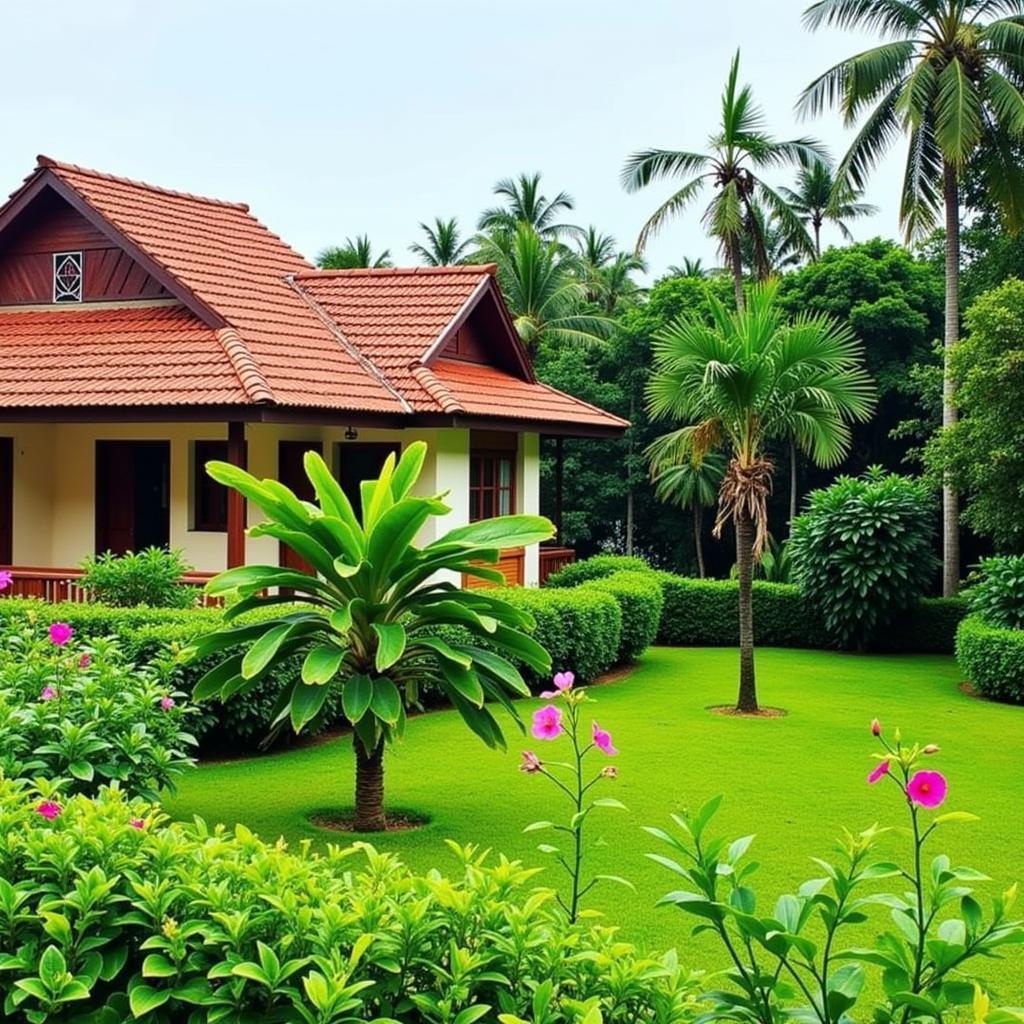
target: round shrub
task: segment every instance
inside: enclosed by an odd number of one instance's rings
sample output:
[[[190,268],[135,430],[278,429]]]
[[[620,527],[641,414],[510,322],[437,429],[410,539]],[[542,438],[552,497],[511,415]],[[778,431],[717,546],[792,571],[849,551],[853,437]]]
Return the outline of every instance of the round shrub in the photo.
[[[967,593],[971,611],[978,614],[988,625],[1012,629],[1024,629],[1024,556],[1002,556],[982,559],[974,582]]]
[[[165,608],[188,608],[196,603],[198,592],[197,587],[181,585],[181,578],[193,567],[186,563],[180,550],[170,550],[158,547],[149,547],[138,553],[129,551],[119,557],[109,552],[96,556],[88,556],[80,565],[85,572],[79,584],[96,600],[117,607],[148,606]]]
[[[568,565],[550,576],[545,583],[546,587],[559,588],[574,587],[585,582],[606,577],[621,571],[640,572],[651,572],[651,566],[644,560],[638,557],[614,555],[598,555]]]
[[[1024,629],[1010,629],[988,625],[980,615],[969,615],[960,624],[956,637],[956,655],[959,666],[979,693],[992,699],[1024,705]]]
[[[621,571],[606,577],[588,582],[573,591],[576,595],[596,591],[610,594],[620,606],[622,617],[621,636],[616,660],[622,664],[632,661],[654,642],[659,628],[664,600],[662,586],[656,574],[650,571],[641,572]]]
[[[930,490],[920,480],[884,472],[876,466],[860,478],[842,477],[829,487],[811,493],[808,510],[793,521],[791,545],[796,579],[811,606],[820,609],[829,633],[840,646],[865,646],[891,624],[896,614],[914,604],[927,589],[937,566],[932,545],[936,511]]]

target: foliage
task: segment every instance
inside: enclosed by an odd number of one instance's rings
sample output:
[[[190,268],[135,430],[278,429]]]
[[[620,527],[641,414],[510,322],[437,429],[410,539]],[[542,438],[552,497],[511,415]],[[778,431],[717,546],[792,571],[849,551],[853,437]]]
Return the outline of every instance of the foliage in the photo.
[[[588,820],[596,808],[627,809],[619,800],[606,797],[594,798],[589,795],[594,786],[618,777],[615,766],[606,764],[595,774],[588,773],[584,765],[588,757],[597,750],[606,757],[617,756],[610,733],[593,720],[589,742],[581,732],[583,725],[582,705],[594,702],[585,690],[574,688],[575,678],[572,672],[562,672],[553,676],[554,689],[541,694],[549,703],[534,712],[532,734],[537,740],[552,741],[567,735],[572,749],[572,760],[568,763],[543,760],[531,751],[524,751],[520,770],[531,775],[539,774],[551,781],[570,803],[572,814],[568,822],[536,821],[527,826],[524,832],[551,831],[570,836],[572,849],[569,854],[550,842],[539,844],[538,851],[554,858],[570,879],[570,892],[567,900],[559,893],[556,899],[572,923],[578,920],[582,900],[599,882],[610,881],[634,890],[633,884],[620,876],[598,875],[584,882],[584,833]]]
[[[80,582],[81,587],[88,591],[93,600],[117,607],[130,607],[140,605],[162,608],[187,608],[196,604],[197,591],[194,587],[182,585],[180,581],[193,567],[186,562],[181,551],[176,549],[170,550],[154,546],[137,553],[130,551],[118,556],[109,551],[97,556],[87,556],[81,564],[84,574]]]
[[[641,297],[642,290],[632,277],[633,273],[647,271],[646,262],[634,253],[619,251],[615,240],[612,236],[600,233],[597,228],[591,225],[585,231],[577,232],[574,260],[576,271],[584,286],[586,300],[595,305],[607,316],[611,316],[634,303]]]
[[[468,240],[460,238],[457,218],[446,219],[436,218],[432,226],[421,222],[419,226],[425,237],[426,244],[414,243],[409,248],[412,253],[420,258],[424,265],[436,267],[455,265],[465,261],[472,243]]]
[[[980,616],[988,625],[1008,629],[1024,629],[1024,556],[1003,556],[983,559],[976,574],[972,574],[972,584],[967,594],[971,612]]]
[[[788,540],[779,543],[769,536],[767,544],[757,568],[758,576],[768,582],[777,583],[792,583],[793,571],[793,557],[792,548]]]
[[[934,527],[934,506],[930,489],[922,481],[896,474],[887,474],[875,467],[859,478],[841,477],[831,486],[811,493],[807,511],[793,522],[791,543],[797,581],[811,603],[820,608],[829,632],[844,645],[868,643],[890,624],[895,613],[910,606],[924,594],[935,573],[936,563],[932,550]]]
[[[619,571],[605,577],[591,581],[583,585],[582,590],[597,590],[611,594],[620,606],[622,613],[622,628],[620,644],[617,654],[616,663],[627,663],[636,659],[654,640],[657,634],[663,606],[663,593],[658,577],[651,572]]]
[[[601,579],[618,572],[638,572],[649,571],[651,567],[644,559],[638,557],[614,555],[597,555],[592,557],[571,563],[549,577],[545,586],[552,588],[574,587],[591,580]]]
[[[168,825],[158,811],[106,789],[95,802],[71,797],[52,823],[35,810],[42,793],[23,783],[0,779],[0,993],[6,1019],[14,1024],[65,1021],[114,1024],[140,1016],[153,1024],[277,1021],[329,1024],[383,1019],[434,1024],[470,1024],[489,1012],[509,1015],[506,1024],[522,1020],[559,1024],[601,1020],[614,1024],[675,1024],[691,1017],[692,982],[671,953],[659,959],[642,957],[607,926],[568,923],[550,891],[532,888],[533,868],[450,843],[459,865],[453,875],[414,875],[396,859],[364,845],[319,853],[265,844],[240,825],[233,832],[201,822]]]
[[[959,666],[978,693],[988,698],[1018,704],[1024,704],[1024,630],[989,625],[981,615],[973,614],[963,619],[957,631],[955,652]]]
[[[479,230],[494,233],[514,233],[521,225],[530,228],[546,242],[551,242],[563,235],[573,233],[577,230],[574,226],[559,222],[561,216],[574,208],[574,199],[567,193],[561,190],[550,201],[541,190],[541,174],[537,172],[530,174],[522,173],[515,178],[503,178],[493,186],[493,194],[503,201],[503,205],[485,210],[481,215],[478,224]]]
[[[1019,514],[1024,496],[1024,420],[1019,413],[1024,403],[1024,281],[1011,280],[979,298],[966,314],[967,336],[958,345],[951,359],[951,374],[957,386],[956,403],[963,417],[940,435],[926,448],[926,463],[936,477],[948,472],[967,497],[963,520],[976,531],[993,539],[1000,551],[1019,552],[1024,550],[1024,518]]]
[[[770,913],[760,912],[753,878],[758,866],[746,856],[754,838],[748,835],[730,842],[707,832],[722,797],[714,798],[696,811],[673,816],[681,835],[654,828],[646,830],[677,852],[675,858],[653,853],[648,856],[683,878],[688,888],[668,893],[662,900],[697,919],[699,929],[713,931],[727,951],[734,966],[724,974],[729,986],[709,990],[702,994],[712,1005],[708,1018],[773,1024],[786,1017],[832,1024],[868,1016],[853,1012],[864,989],[868,967],[879,970],[882,994],[870,1016],[880,1022],[935,1019],[960,1006],[973,1006],[975,1021],[987,1021],[989,1005],[982,983],[964,970],[971,959],[996,957],[1005,945],[1024,942],[1024,925],[1010,916],[1017,886],[994,898],[987,918],[969,883],[988,879],[973,868],[955,866],[941,853],[926,868],[921,859],[926,842],[938,828],[977,818],[960,810],[924,817],[946,799],[946,778],[921,766],[939,748],[901,745],[898,729],[893,744],[886,741],[876,720],[872,728],[885,749],[867,782],[892,781],[900,791],[899,803],[909,811],[911,841],[908,865],[880,859],[876,847],[885,830],[875,826],[857,834],[846,832],[837,844],[836,862],[814,858],[825,876],[808,880],[796,892],[780,895]],[[888,909],[894,926],[882,931],[870,948],[841,948],[850,927],[868,919],[879,907]],[[876,882],[904,878],[912,887],[910,892],[878,892]],[[990,1020],[1013,1020],[1014,1016],[997,1013]]]
[[[354,238],[346,238],[343,246],[325,248],[317,257],[317,266],[322,269],[329,270],[373,269],[392,267],[390,250],[385,249],[378,255],[374,254],[370,238],[366,235],[358,235]]]
[[[9,622],[0,629],[0,776],[41,776],[58,781],[66,793],[94,793],[103,785],[115,782],[128,792],[155,800],[163,788],[173,789],[173,780],[194,763],[188,750],[196,744],[189,727],[196,710],[183,702],[184,694],[174,689],[167,673],[154,666],[139,668],[125,660],[116,640],[98,639],[83,643],[76,639],[57,645],[39,623]]]

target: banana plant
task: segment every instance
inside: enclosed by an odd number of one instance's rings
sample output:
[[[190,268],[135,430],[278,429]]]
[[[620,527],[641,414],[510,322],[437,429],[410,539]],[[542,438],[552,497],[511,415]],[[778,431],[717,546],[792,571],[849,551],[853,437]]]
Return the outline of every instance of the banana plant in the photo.
[[[208,474],[261,509],[267,519],[249,529],[249,536],[270,536],[289,546],[314,570],[308,573],[273,565],[250,565],[227,570],[206,584],[209,596],[228,598],[227,627],[195,641],[182,655],[187,661],[224,653],[224,659],[196,683],[195,699],[243,697],[286,660],[303,656],[301,678],[280,693],[274,728],[289,722],[296,732],[321,721],[333,705],[327,698],[340,687],[341,709],[353,728],[356,769],[354,829],[361,832],[385,829],[383,761],[384,746],[404,734],[407,706],[417,706],[423,687],[439,687],[469,726],[488,746],[505,746],[502,731],[488,704],[501,704],[522,729],[511,697],[529,693],[516,662],[544,675],[550,671],[550,656],[528,633],[535,624],[530,615],[481,590],[462,590],[449,578],[456,573],[495,583],[505,582],[493,566],[502,550],[536,543],[553,537],[553,524],[540,516],[508,515],[460,526],[420,549],[414,540],[428,521],[451,512],[442,495],[424,497],[413,494],[427,453],[425,443],[409,444],[399,460],[389,454],[377,479],[360,483],[360,516],[318,453],[307,451],[303,464],[317,501],[300,501],[290,489],[272,479],[259,480],[237,467],[219,461],[207,464]],[[277,617],[246,615],[281,605]]]

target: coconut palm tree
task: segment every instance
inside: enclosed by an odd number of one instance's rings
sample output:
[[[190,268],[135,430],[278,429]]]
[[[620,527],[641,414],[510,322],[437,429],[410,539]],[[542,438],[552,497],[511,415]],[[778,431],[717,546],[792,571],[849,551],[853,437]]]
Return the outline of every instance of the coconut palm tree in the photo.
[[[850,442],[850,422],[866,419],[874,405],[872,382],[863,367],[862,348],[850,328],[823,314],[805,314],[787,322],[777,300],[777,280],[752,285],[739,309],[731,311],[712,295],[708,295],[712,324],[686,313],[656,337],[654,371],[646,389],[652,418],[681,420],[684,425],[659,441],[658,457],[679,464],[688,458],[699,464],[714,450],[725,449],[730,462],[721,483],[714,535],[719,536],[728,521],[735,526],[739,582],[740,681],[737,708],[747,713],[758,710],[753,651],[752,572],[767,540],[767,499],[772,487],[773,464],[766,453],[770,442],[794,438],[819,466],[834,466],[846,455]]]
[[[676,462],[671,456],[675,438],[671,435],[664,435],[647,448],[652,480],[655,486],[655,495],[660,501],[687,509],[692,513],[696,559],[700,578],[706,577],[703,541],[703,509],[714,505],[726,468],[726,459],[719,453],[709,453],[699,461],[690,456]],[[659,457],[659,451],[663,448],[668,448],[668,457]]]
[[[317,256],[317,264],[321,269],[336,270],[383,268],[392,266],[390,250],[385,249],[378,256],[373,256],[372,245],[367,235],[358,235],[353,239],[347,237],[343,246],[326,248]]]
[[[645,272],[647,268],[646,261],[632,253],[619,251],[614,237],[600,232],[594,225],[576,235],[574,256],[577,275],[585,286],[587,302],[600,307],[603,313],[608,316],[614,315],[622,303],[638,297],[644,291],[631,276],[637,272]]]
[[[501,179],[494,185],[493,194],[504,200],[504,205],[487,209],[481,215],[478,224],[479,230],[488,232],[499,231],[511,232],[520,224],[526,224],[533,228],[543,240],[552,241],[566,234],[577,232],[578,227],[560,222],[561,215],[574,208],[574,199],[567,193],[561,190],[550,200],[541,192],[541,174],[537,172],[533,174],[521,174],[516,178]]]
[[[717,239],[734,280],[737,305],[743,302],[743,275],[741,240],[745,234],[751,234],[756,252],[764,250],[757,220],[752,215],[753,204],[758,201],[772,210],[792,237],[807,236],[806,229],[781,196],[764,181],[760,174],[786,164],[799,164],[825,158],[821,145],[809,137],[779,142],[768,134],[763,112],[755,105],[750,87],[738,83],[739,52],[732,62],[722,99],[721,123],[717,132],[708,139],[708,152],[652,149],[636,152],[627,159],[620,178],[627,191],[634,192],[659,179],[682,179],[683,183],[649,218],[638,237],[636,250],[641,253],[649,240],[673,217],[683,211],[708,186],[714,187],[714,196],[704,212],[703,221],[708,232]]]
[[[703,261],[699,258],[694,259],[685,256],[681,265],[670,265],[667,269],[667,276],[672,277],[677,277],[696,278],[703,279],[709,276],[710,270],[703,265]]]
[[[812,116],[829,106],[839,107],[848,126],[862,122],[849,150],[837,169],[837,178],[861,189],[872,169],[898,137],[907,137],[908,153],[902,187],[900,217],[908,237],[919,237],[933,228],[943,214],[945,230],[945,314],[944,343],[947,367],[943,396],[943,426],[955,423],[954,384],[948,370],[949,356],[959,336],[960,185],[969,163],[978,170],[992,198],[1003,208],[1008,226],[1015,230],[1024,224],[1024,176],[1015,157],[1018,142],[1024,135],[1024,0],[819,0],[805,10],[804,21],[812,30],[825,26],[877,32],[888,41],[834,65],[806,87],[799,104]],[[947,481],[943,489],[943,591],[948,595],[958,591],[960,574],[958,495]]]
[[[780,188],[780,193],[791,208],[812,231],[814,246],[814,259],[821,258],[821,229],[826,222],[833,224],[847,241],[853,241],[853,237],[847,225],[847,221],[877,213],[877,207],[860,201],[863,191],[852,187],[847,181],[836,181],[830,164],[821,159],[799,169],[795,189]]]
[[[414,243],[409,246],[410,252],[419,257],[425,265],[434,267],[449,266],[462,262],[471,247],[471,240],[460,240],[457,217],[446,220],[436,217],[432,226],[422,222],[418,225],[426,238],[426,244]]]

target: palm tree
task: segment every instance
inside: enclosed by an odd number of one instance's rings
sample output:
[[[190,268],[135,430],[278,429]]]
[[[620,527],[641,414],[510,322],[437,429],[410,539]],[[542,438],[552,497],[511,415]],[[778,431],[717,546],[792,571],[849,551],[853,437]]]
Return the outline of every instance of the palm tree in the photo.
[[[806,137],[780,143],[767,133],[764,115],[754,103],[750,87],[738,85],[739,52],[733,60],[722,99],[721,126],[709,139],[707,153],[658,149],[635,152],[626,161],[621,178],[626,191],[634,192],[658,179],[683,179],[683,185],[658,208],[646,222],[637,240],[637,251],[641,253],[647,243],[671,218],[685,209],[708,184],[714,187],[715,193],[702,218],[709,233],[717,239],[733,277],[737,304],[743,301],[743,269],[740,243],[744,234],[751,234],[758,255],[764,250],[758,224],[751,211],[757,199],[772,210],[793,237],[806,236],[806,229],[779,194],[760,177],[761,172],[789,163],[806,163],[824,156],[819,143]]]
[[[425,265],[434,267],[449,266],[461,263],[471,246],[470,240],[460,240],[457,218],[446,220],[436,217],[433,226],[420,222],[419,227],[426,237],[426,244],[414,243],[409,248],[412,253],[420,258]]]
[[[659,500],[691,511],[693,522],[695,550],[700,579],[707,577],[703,547],[703,509],[714,505],[726,468],[725,458],[720,453],[709,453],[699,461],[690,456],[678,461],[671,459],[674,437],[665,435],[652,443],[648,450],[652,481],[655,486],[655,495]],[[665,446],[669,451],[668,458],[659,457],[659,450]]]
[[[530,225],[521,222],[512,232],[499,231],[490,236],[479,236],[479,258],[497,264],[497,276],[519,336],[532,355],[543,343],[596,345],[607,339],[614,325],[606,317],[579,312],[586,301],[586,288],[573,273],[572,260],[564,258],[564,249],[558,242],[544,240]]]
[[[321,269],[332,270],[364,269],[371,268],[384,268],[393,266],[390,257],[390,251],[386,249],[374,258],[371,241],[367,235],[358,235],[353,239],[347,237],[343,246],[326,248],[317,256],[317,264]]]
[[[739,583],[740,682],[737,709],[748,713],[758,710],[753,654],[752,572],[767,539],[767,500],[772,484],[773,464],[765,452],[772,441],[794,438],[819,466],[834,466],[843,458],[850,444],[850,422],[866,419],[873,406],[873,385],[863,366],[861,347],[851,329],[823,314],[805,314],[788,323],[777,301],[777,280],[752,285],[739,308],[732,312],[709,293],[712,324],[686,313],[655,338],[655,368],[647,389],[649,410],[653,418],[683,420],[683,426],[659,441],[658,456],[679,463],[688,458],[699,464],[712,450],[724,448],[730,457],[721,485],[714,535],[718,537],[729,520],[735,527]]]
[[[799,169],[795,189],[781,188],[780,192],[790,207],[812,231],[813,235],[815,260],[821,257],[821,230],[825,222],[830,222],[838,228],[845,240],[853,242],[853,237],[845,221],[876,214],[877,207],[860,201],[862,190],[854,188],[846,181],[836,181],[831,165],[822,159]]]
[[[751,276],[760,281],[781,273],[798,265],[803,257],[812,255],[811,239],[803,234],[794,237],[773,213],[758,203],[752,203],[749,217],[755,229],[744,232],[740,239],[740,249],[742,265]]]
[[[672,277],[696,278],[703,279],[709,276],[709,270],[704,265],[700,258],[693,259],[685,256],[681,265],[670,265],[667,269],[667,276]]]
[[[492,190],[494,194],[504,200],[504,205],[487,209],[481,215],[477,227],[482,231],[500,231],[511,232],[520,224],[526,224],[533,228],[544,241],[552,241],[567,233],[578,231],[574,226],[559,222],[560,215],[574,208],[574,199],[567,193],[561,190],[550,201],[541,191],[541,174],[537,172],[531,175],[523,173],[516,178],[499,179]]]
[[[858,190],[891,144],[902,134],[908,138],[908,154],[902,188],[900,217],[908,237],[918,237],[932,229],[943,212],[945,225],[945,336],[946,370],[943,394],[943,427],[957,421],[949,356],[959,336],[960,184],[969,162],[977,167],[991,196],[1003,207],[1008,227],[1016,231],[1024,221],[1024,177],[1015,158],[1016,143],[1024,134],[1024,22],[1024,0],[819,0],[806,9],[803,20],[813,30],[825,25],[878,32],[889,41],[840,62],[810,83],[799,103],[806,113],[817,114],[829,105],[839,107],[848,126],[864,120],[836,175]],[[943,590],[948,596],[959,589],[960,570],[958,496],[948,480],[943,487]]]

